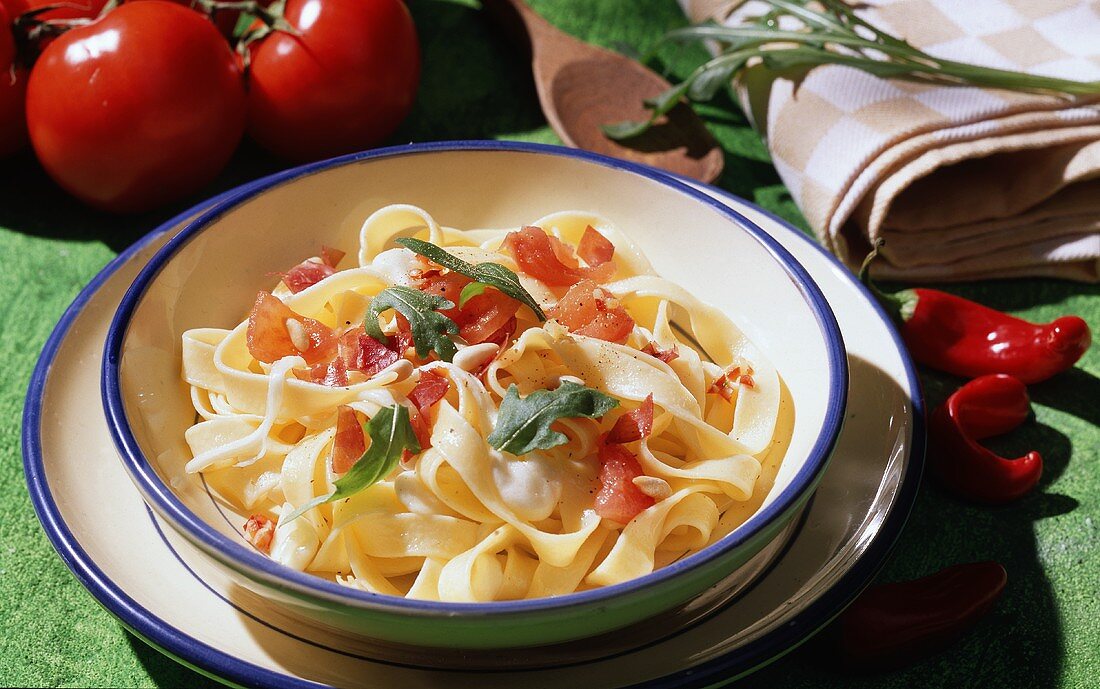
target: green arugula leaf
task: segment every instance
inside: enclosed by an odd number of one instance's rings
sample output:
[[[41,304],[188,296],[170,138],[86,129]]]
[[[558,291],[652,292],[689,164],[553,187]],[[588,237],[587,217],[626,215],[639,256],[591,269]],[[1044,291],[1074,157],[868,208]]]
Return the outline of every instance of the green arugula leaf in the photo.
[[[495,428],[487,439],[490,445],[500,450],[516,455],[521,455],[536,449],[548,449],[569,442],[564,434],[551,429],[551,424],[558,419],[580,417],[599,418],[620,404],[617,400],[598,391],[566,380],[556,390],[539,390],[523,398],[519,397],[517,385],[511,384],[501,404]]]
[[[475,281],[468,284],[460,292],[458,304],[461,309],[469,300],[484,293],[489,286],[484,283]]]
[[[385,478],[396,466],[405,449],[416,455],[421,449],[410,421],[408,407],[397,404],[381,409],[364,427],[372,441],[366,451],[344,476],[334,482],[335,491],[327,496],[320,496],[296,509],[281,522],[288,523],[318,505],[348,498]]]
[[[403,314],[409,322],[417,355],[422,358],[427,357],[430,350],[434,350],[443,361],[450,362],[457,351],[455,344],[448,336],[460,332],[456,322],[436,311],[455,308],[455,304],[447,299],[404,286],[394,286],[384,290],[372,299],[364,324],[367,334],[384,344],[388,341],[379,324],[378,318],[381,313],[392,308]]]
[[[429,242],[413,238],[397,238],[395,242],[430,260],[443,267],[495,288],[510,297],[528,306],[540,321],[545,321],[546,317],[539,304],[520,282],[516,273],[501,264],[489,262],[477,264],[471,264],[449,253],[442,248]]]

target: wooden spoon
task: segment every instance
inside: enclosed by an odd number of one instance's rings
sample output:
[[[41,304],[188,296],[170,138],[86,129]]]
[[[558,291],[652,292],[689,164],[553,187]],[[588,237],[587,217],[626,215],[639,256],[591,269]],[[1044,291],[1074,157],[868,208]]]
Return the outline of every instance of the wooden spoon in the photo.
[[[483,5],[506,30],[523,45],[530,46],[534,79],[542,109],[552,128],[567,145],[656,167],[706,182],[716,180],[724,165],[722,150],[690,107],[681,103],[642,135],[622,142],[607,138],[600,125],[627,120],[644,120],[650,115],[641,101],[658,95],[671,86],[667,81],[638,62],[620,54],[585,43],[555,28],[520,0],[483,0]]]

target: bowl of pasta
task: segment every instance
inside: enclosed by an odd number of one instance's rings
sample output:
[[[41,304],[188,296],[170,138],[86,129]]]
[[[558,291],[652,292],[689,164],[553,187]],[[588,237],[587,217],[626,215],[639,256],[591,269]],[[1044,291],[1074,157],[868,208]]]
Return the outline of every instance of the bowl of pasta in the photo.
[[[551,644],[608,633],[686,604],[742,566],[789,524],[814,491],[840,429],[847,389],[846,355],[836,322],[820,291],[793,257],[763,231],[706,195],[652,169],[559,147],[496,142],[446,142],[384,149],[301,167],[249,184],[203,213],[156,254],[132,285],[111,323],[103,365],[103,402],[123,464],[151,508],[194,550],[199,576],[229,579],[242,595],[261,596],[297,619],[382,642],[459,649],[494,649]]]

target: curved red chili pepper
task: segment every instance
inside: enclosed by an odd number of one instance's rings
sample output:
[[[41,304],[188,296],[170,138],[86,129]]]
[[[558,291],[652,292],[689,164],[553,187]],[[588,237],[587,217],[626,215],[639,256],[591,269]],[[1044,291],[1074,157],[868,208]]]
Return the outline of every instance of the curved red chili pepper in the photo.
[[[1086,322],[1077,316],[1064,316],[1048,324],[1034,324],[966,299],[937,290],[919,288],[906,290],[890,295],[879,291],[869,280],[868,268],[881,246],[881,241],[866,259],[860,273],[861,279],[893,315],[911,355],[920,363],[945,372],[968,378],[997,373],[1012,375],[1027,384],[1043,381],[1073,366],[1091,345],[1091,332]]]
[[[988,375],[976,379],[961,387],[933,412],[929,428],[929,466],[932,473],[947,487],[965,497],[988,503],[1003,503],[1024,495],[1036,485],[1042,473],[1043,461],[1039,453],[1033,450],[1022,458],[1008,459],[994,453],[976,441],[1005,433],[1019,426],[1028,417],[1030,406],[1026,386],[1020,381],[1008,375]]]
[[[1007,582],[1007,572],[996,562],[980,562],[952,566],[926,577],[912,581],[876,585],[865,590],[839,618],[840,654],[847,665],[860,669],[877,669],[896,668],[928,656],[946,647],[989,611],[1002,593]]]

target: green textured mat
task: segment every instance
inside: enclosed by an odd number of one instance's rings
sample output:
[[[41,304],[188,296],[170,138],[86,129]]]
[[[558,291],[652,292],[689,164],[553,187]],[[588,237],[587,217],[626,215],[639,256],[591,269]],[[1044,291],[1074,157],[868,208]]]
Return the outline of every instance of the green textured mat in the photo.
[[[1078,368],[1033,389],[1036,417],[996,446],[1009,454],[1038,448],[1046,460],[1046,472],[1038,492],[1010,507],[991,509],[963,505],[934,486],[924,485],[912,518],[881,580],[911,579],[957,562],[991,559],[1005,563],[1011,580],[998,609],[954,648],[917,666],[896,673],[858,676],[836,670],[824,640],[814,640],[741,684],[752,687],[1097,687],[1100,681],[1100,349],[1094,346]],[[154,215],[120,219],[92,213],[58,192],[28,158],[0,161],[0,352],[6,362],[0,384],[0,674],[1,684],[32,686],[200,686],[212,683],[136,640],[81,587],[53,551],[33,514],[24,485],[19,446],[20,417],[28,378],[42,344],[69,301],[114,254],[165,219],[207,195],[280,168],[278,164],[246,146],[218,182],[201,195]],[[418,105],[393,142],[464,138],[498,138],[556,142],[539,111],[527,67],[471,6],[457,2],[411,1],[424,49],[424,74]],[[557,25],[594,43],[645,45],[668,28],[685,23],[674,0],[542,0],[530,3]],[[805,226],[769,161],[765,148],[728,102],[705,110],[710,126],[728,152],[721,187]],[[1100,331],[1100,288],[1033,279],[955,286],[951,290],[1034,320],[1046,321],[1065,313],[1078,313]],[[923,377],[930,405],[940,401],[959,381],[927,374]],[[680,76],[700,53],[663,55]]]

